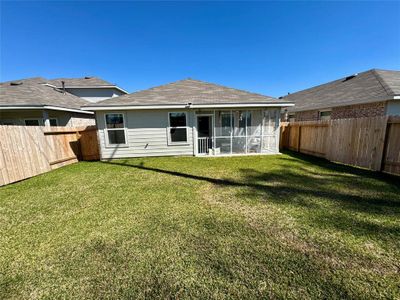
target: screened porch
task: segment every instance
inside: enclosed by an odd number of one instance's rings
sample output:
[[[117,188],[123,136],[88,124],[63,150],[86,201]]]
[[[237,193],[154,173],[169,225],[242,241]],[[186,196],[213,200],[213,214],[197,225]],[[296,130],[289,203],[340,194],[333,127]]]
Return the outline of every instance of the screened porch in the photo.
[[[271,109],[243,110],[219,110],[204,112],[196,112],[197,142],[197,155],[223,155],[246,154],[278,153],[278,148],[279,118],[280,110],[276,108]]]

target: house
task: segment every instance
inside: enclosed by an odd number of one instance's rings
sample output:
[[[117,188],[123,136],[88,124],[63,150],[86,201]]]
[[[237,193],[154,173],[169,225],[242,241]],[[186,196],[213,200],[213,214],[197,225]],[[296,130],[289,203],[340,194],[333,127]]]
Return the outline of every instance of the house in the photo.
[[[314,87],[287,95],[280,99],[294,102],[295,106],[287,109],[287,118],[291,121],[301,121],[331,119],[336,119],[393,115],[400,115],[400,71],[396,71],[372,69],[361,73],[356,74]]]
[[[102,159],[151,156],[186,155],[222,155],[245,154],[261,154],[278,153],[280,111],[282,107],[293,106],[291,102],[257,94],[191,79],[187,79],[87,105],[83,109],[95,112]]]
[[[103,100],[114,97],[117,97],[129,93],[117,85],[108,82],[100,78],[96,77],[85,77],[81,78],[59,78],[46,81],[50,85],[59,89],[63,89],[72,94],[86,100],[90,102],[95,102]]]
[[[0,124],[7,125],[27,125],[36,126],[40,125],[49,126],[67,126],[69,127],[95,125],[94,112],[81,110],[81,106],[89,103],[89,102],[76,96],[64,91],[48,85],[46,78],[37,77],[26,79],[0,83]]]

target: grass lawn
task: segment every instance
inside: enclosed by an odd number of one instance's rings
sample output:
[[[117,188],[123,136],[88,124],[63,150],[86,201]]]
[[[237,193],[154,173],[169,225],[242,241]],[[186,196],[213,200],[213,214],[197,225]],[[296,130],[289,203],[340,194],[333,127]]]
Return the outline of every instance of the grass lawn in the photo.
[[[400,179],[288,153],[283,155],[221,158],[146,158],[100,162],[81,162],[0,189],[0,298],[140,298],[201,298],[228,299],[263,298],[399,298],[400,242]]]

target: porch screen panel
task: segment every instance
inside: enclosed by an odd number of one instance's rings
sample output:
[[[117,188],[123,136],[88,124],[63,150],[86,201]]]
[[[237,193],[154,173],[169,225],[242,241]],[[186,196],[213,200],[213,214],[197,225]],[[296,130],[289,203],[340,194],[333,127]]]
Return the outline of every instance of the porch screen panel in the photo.
[[[229,137],[216,137],[215,139],[216,155],[221,154],[230,154],[231,152],[231,138]]]
[[[249,111],[250,117],[247,118],[247,153],[260,153],[261,151],[262,119],[262,111],[260,110],[252,110],[254,111]]]
[[[274,109],[264,110],[263,123],[263,140],[262,151],[267,152],[271,151],[276,152],[277,140],[276,134],[278,122],[277,121],[278,114],[278,110]]]
[[[246,137],[244,136],[234,136],[232,139],[232,153],[235,154],[245,154],[246,152]]]
[[[234,118],[230,111],[215,111],[215,155],[222,154],[231,154],[231,137],[232,135]]]
[[[232,132],[232,126],[231,121],[232,123],[232,117],[230,112],[228,111],[218,111],[216,112],[215,131],[215,136],[218,137],[230,137]]]
[[[276,135],[278,122],[277,118],[279,111],[275,109],[255,109],[253,110],[235,110],[229,111],[227,110],[215,111],[215,155],[222,154],[250,154],[259,153],[276,152],[276,145],[277,139]]]

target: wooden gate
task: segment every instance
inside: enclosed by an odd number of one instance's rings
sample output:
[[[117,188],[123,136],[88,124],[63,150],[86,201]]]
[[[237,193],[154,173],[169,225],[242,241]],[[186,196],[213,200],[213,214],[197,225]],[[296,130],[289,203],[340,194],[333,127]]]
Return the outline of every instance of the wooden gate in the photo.
[[[66,128],[68,127],[53,127],[47,128],[39,126],[14,126],[0,125],[0,186],[14,182],[46,172],[62,166],[77,162],[79,160],[99,160],[99,150],[96,127]]]

